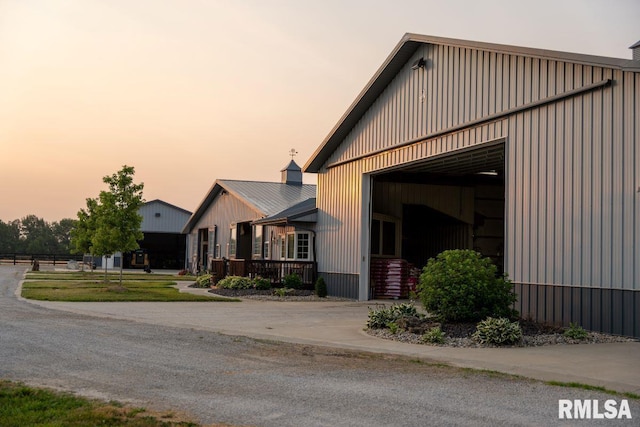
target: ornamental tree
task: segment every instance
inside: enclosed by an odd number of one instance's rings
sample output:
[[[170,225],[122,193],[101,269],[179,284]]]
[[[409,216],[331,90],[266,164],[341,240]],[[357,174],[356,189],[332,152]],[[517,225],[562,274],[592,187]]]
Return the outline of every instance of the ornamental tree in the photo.
[[[103,182],[109,186],[109,190],[100,191],[98,199],[87,199],[87,211],[82,210],[78,213],[79,223],[74,234],[74,243],[77,250],[86,250],[93,255],[112,255],[118,252],[125,253],[139,248],[138,240],[143,239],[143,234],[140,230],[142,219],[138,212],[144,201],[142,195],[143,183],[137,184],[133,182],[134,167],[124,165],[121,170],[114,174],[103,177]],[[120,266],[120,287],[122,284],[122,276],[123,262]]]

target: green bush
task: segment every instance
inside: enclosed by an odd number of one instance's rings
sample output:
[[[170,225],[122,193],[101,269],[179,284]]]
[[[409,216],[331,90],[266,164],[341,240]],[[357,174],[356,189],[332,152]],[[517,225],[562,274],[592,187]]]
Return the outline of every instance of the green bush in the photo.
[[[422,342],[433,344],[444,344],[445,340],[445,336],[443,332],[440,327],[435,327],[430,329],[430,330],[423,334],[422,338]]]
[[[400,329],[397,323],[393,322],[389,322],[387,325],[387,326],[391,333],[395,335],[396,334],[400,331]]]
[[[246,277],[234,276],[228,276],[218,281],[217,286],[224,289],[249,289],[253,288],[253,283],[250,278]]]
[[[417,317],[421,316],[417,312],[416,307],[409,303],[402,303],[400,304],[394,304],[390,306],[377,309],[373,309],[369,308],[367,327],[370,329],[380,329],[389,328],[390,323],[394,323],[399,319],[403,317]]]
[[[512,317],[518,314],[510,307],[516,300],[516,296],[513,291],[511,282],[504,276],[498,276],[496,267],[489,258],[483,258],[480,253],[470,250],[449,250],[441,253],[434,259],[430,259],[424,268],[419,280],[418,291],[424,307],[430,314],[436,315],[444,321],[478,321],[489,316],[500,317]]]
[[[281,297],[284,297],[288,295],[293,294],[295,290],[291,288],[281,287],[283,288],[277,288],[273,290],[274,295]]]
[[[269,279],[263,278],[259,276],[253,280],[253,285],[256,290],[267,290],[271,289],[271,283]]]
[[[196,280],[196,285],[199,287],[209,287],[211,282],[211,279],[212,275],[210,274],[204,274],[202,275],[197,277]]]
[[[472,335],[473,340],[482,344],[504,345],[518,343],[522,338],[522,331],[518,322],[512,322],[506,318],[498,318],[488,317],[487,319],[478,323],[476,331]]]
[[[570,325],[563,334],[566,337],[576,340],[582,340],[586,339],[589,335],[587,331],[577,324],[570,321]]]
[[[328,292],[326,284],[323,278],[319,277],[316,282],[315,285],[315,292],[318,297],[323,298],[327,297]]]
[[[304,286],[302,280],[298,274],[292,273],[293,274],[286,275],[283,279],[283,286],[287,288],[296,289],[300,289]]]

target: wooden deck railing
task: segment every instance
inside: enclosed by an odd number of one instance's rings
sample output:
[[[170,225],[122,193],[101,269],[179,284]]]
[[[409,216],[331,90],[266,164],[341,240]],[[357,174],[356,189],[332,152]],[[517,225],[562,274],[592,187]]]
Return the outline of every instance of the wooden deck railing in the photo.
[[[216,259],[212,261],[211,270],[212,274],[215,273],[216,280],[229,276],[255,277],[259,276],[270,280],[273,285],[277,285],[281,284],[284,277],[290,274],[297,274],[302,280],[304,286],[313,286],[317,277],[317,263],[310,261],[287,261],[265,260],[245,260],[241,259],[221,260]]]

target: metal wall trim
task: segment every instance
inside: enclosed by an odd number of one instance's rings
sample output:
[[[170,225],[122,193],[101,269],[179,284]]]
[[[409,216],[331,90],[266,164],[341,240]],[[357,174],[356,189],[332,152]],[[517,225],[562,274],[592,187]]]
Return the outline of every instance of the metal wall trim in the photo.
[[[387,147],[376,150],[347,159],[328,164],[325,168],[329,169],[386,152],[439,137],[466,129],[502,119],[508,116],[556,102],[600,88],[608,86],[612,84],[613,79],[607,79],[602,81],[571,90],[549,97],[506,110],[499,113],[489,115],[479,119],[473,120],[435,132],[429,135],[403,142],[391,147]]]

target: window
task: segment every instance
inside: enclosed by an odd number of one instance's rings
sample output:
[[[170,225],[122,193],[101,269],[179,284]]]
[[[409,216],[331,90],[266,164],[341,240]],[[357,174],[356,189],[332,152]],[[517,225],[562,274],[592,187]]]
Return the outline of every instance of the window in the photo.
[[[235,257],[236,251],[237,233],[237,229],[235,224],[232,224],[230,230],[230,235],[228,249],[228,255],[231,259],[231,257]]]
[[[297,233],[288,233],[286,237],[286,259],[305,260],[310,260],[310,233],[304,232],[299,232]]]
[[[263,227],[258,225],[253,227],[253,254],[254,258],[261,258],[262,256],[263,231]]]
[[[374,216],[371,223],[371,232],[370,237],[371,255],[386,256],[391,256],[395,257],[400,256],[399,249],[399,238],[400,222],[395,218],[374,213]]]
[[[296,259],[305,259],[303,260],[309,259],[309,233],[298,233],[297,236],[296,255]]]
[[[269,241],[265,241],[264,244],[264,259],[270,259],[270,243]]]
[[[286,257],[286,249],[285,238],[282,234],[279,238],[280,248],[280,257],[281,259],[285,259]]]
[[[287,249],[286,258],[288,259],[292,259],[294,258],[295,242],[295,233],[291,233],[287,235]]]

